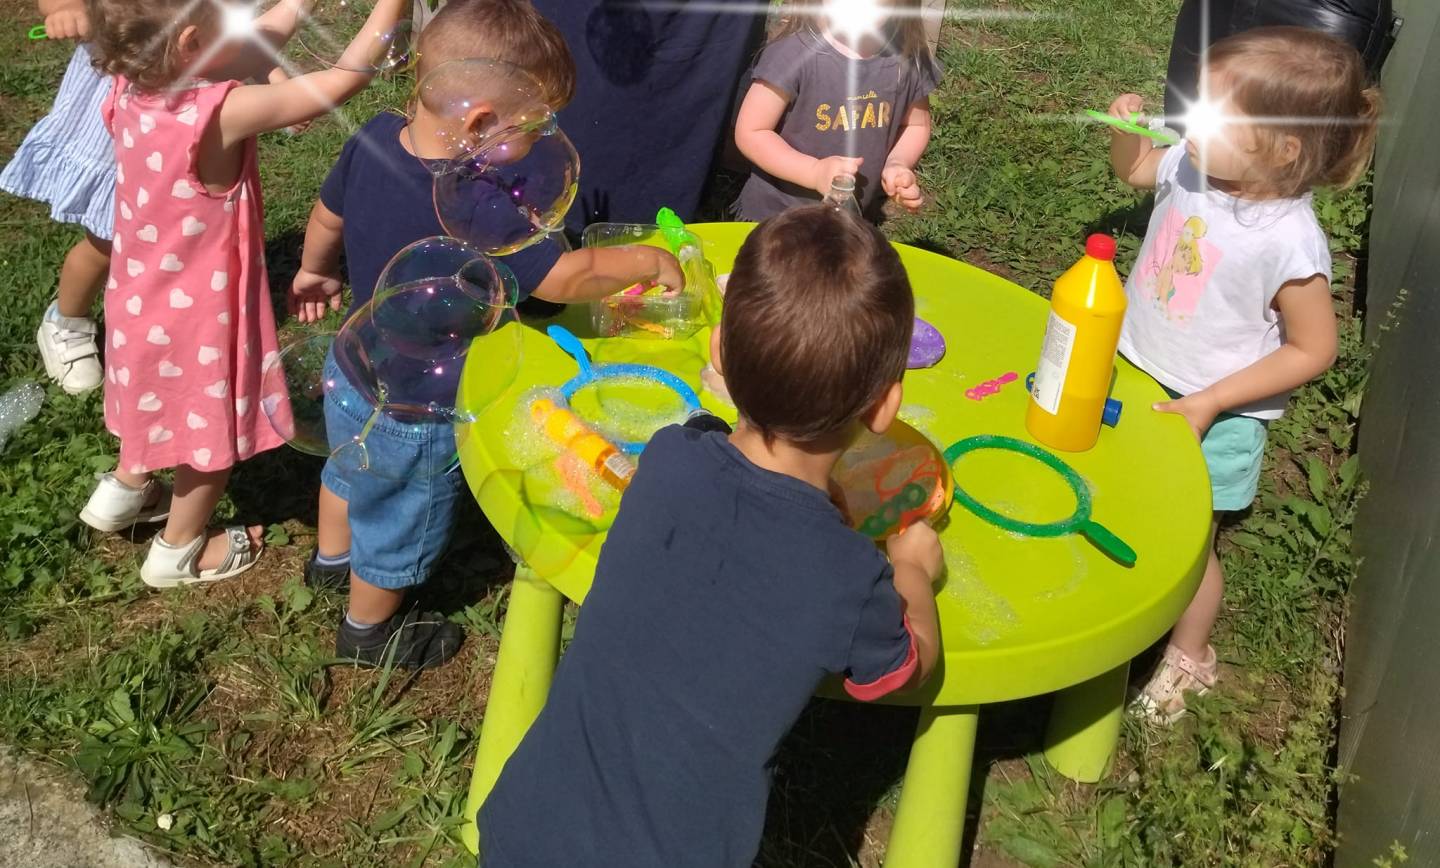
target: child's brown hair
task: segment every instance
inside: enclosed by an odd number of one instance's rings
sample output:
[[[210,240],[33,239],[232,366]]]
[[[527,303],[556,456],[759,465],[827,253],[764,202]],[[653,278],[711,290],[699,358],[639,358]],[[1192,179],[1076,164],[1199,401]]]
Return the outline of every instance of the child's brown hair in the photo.
[[[813,443],[843,431],[865,415],[904,374],[914,317],[913,293],[897,252],[873,224],[822,204],[791,209],[760,224],[741,247],[728,282],[721,326],[720,361],[728,391],[741,417],[769,440],[777,437],[793,443]]]
[[[1364,60],[1353,48],[1324,33],[1301,27],[1261,27],[1217,41],[1208,51],[1208,72],[1226,83],[1228,100],[1244,115],[1267,119],[1255,128],[1260,147],[1277,167],[1269,181],[1280,196],[1297,196],[1316,186],[1348,187],[1362,178],[1367,170],[1374,145],[1381,103],[1378,90],[1368,85]],[[1300,143],[1298,156],[1287,164],[1278,158],[1288,136]]]
[[[509,63],[533,76],[542,87],[542,98],[551,109],[561,109],[573,99],[576,83],[576,71],[573,59],[560,31],[527,0],[450,0],[426,26],[419,37],[416,78],[421,81],[436,67],[448,61],[481,58]]]
[[[884,34],[892,50],[918,67],[933,59],[922,15],[922,0],[873,0],[887,12]],[[825,12],[816,11],[820,5],[817,0],[811,0],[794,9],[788,2],[781,10],[781,15],[768,40],[772,43],[792,34],[804,31],[820,33]]]
[[[86,10],[91,26],[90,49],[95,67],[105,74],[123,76],[143,91],[159,91],[175,83],[185,75],[180,56],[179,36],[189,26],[218,26],[219,5],[205,0],[86,0]]]

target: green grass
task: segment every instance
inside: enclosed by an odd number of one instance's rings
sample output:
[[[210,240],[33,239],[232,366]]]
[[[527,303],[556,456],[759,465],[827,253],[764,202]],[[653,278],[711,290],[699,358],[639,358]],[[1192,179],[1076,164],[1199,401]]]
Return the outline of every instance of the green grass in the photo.
[[[339,601],[312,595],[294,579],[311,543],[318,464],[285,451],[266,456],[238,470],[223,511],[264,520],[271,549],[261,569],[226,587],[152,595],[135,577],[144,540],[92,534],[75,519],[96,471],[110,468],[116,445],[102,429],[98,397],[71,398],[50,386],[44,411],[0,452],[0,726],[9,742],[72,768],[125,831],[187,859],[218,864],[464,864],[455,836],[504,609],[508,561],[481,517],[471,516],[436,597],[469,632],[467,648],[450,667],[415,679],[329,665]],[[1078,787],[1051,773],[1038,755],[1045,699],[989,708],[983,722],[971,822],[975,865],[1323,865],[1330,845],[1339,632],[1350,575],[1349,529],[1359,491],[1351,455],[1366,354],[1356,323],[1347,319],[1340,365],[1297,395],[1290,415],[1273,426],[1262,498],[1253,511],[1221,532],[1230,588],[1217,642],[1225,668],[1224,690],[1196,704],[1200,715],[1166,731],[1126,724],[1115,773],[1098,787]],[[1088,230],[1120,232],[1123,262],[1131,262],[1144,226],[1146,200],[1109,177],[1104,132],[1064,119],[1130,89],[1157,99],[1175,0],[1009,0],[1005,8],[1061,13],[1035,22],[957,22],[948,27],[941,50],[948,77],[934,100],[938,131],[921,170],[932,206],[889,227],[894,236],[968,259],[1041,293],[1075,257]],[[767,867],[876,865],[882,856],[915,711],[816,702],[782,750],[760,862]],[[0,197],[0,274],[8,299],[0,320],[0,389],[43,378],[32,333],[74,231],[50,223],[40,206]],[[272,290],[288,283],[306,213],[346,130],[328,119],[299,137],[267,136],[262,143]],[[69,53],[62,46],[27,43],[30,5],[0,0],[0,155],[7,155],[48,105]],[[1366,197],[1356,192],[1317,200],[1345,278],[1365,240]],[[378,85],[346,109],[358,120],[403,97],[405,82]]]

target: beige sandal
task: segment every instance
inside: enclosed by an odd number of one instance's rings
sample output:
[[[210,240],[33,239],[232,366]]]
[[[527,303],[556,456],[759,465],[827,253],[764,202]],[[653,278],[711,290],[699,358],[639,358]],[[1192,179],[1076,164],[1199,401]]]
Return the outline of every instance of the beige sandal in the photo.
[[[141,571],[141,577],[146,585],[157,588],[170,588],[186,584],[214,582],[230,578],[243,573],[255,565],[263,549],[263,545],[252,547],[252,541],[246,528],[242,526],[230,526],[223,529],[228,543],[228,551],[219,566],[213,569],[201,570],[196,566],[210,535],[205,533],[183,546],[171,546],[160,536],[155,536]]]

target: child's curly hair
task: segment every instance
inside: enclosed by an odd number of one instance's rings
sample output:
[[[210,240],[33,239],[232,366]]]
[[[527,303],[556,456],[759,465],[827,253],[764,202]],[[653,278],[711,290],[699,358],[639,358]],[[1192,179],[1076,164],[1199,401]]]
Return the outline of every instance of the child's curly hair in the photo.
[[[1279,194],[1291,198],[1316,186],[1347,187],[1359,181],[1368,169],[1376,136],[1381,100],[1377,89],[1368,85],[1364,60],[1353,48],[1326,34],[1301,27],[1262,27],[1219,40],[1208,51],[1209,74],[1224,78],[1228,98],[1243,115],[1269,119],[1255,129],[1260,148],[1278,167],[1268,180]],[[1287,164],[1278,159],[1288,137],[1300,144],[1298,156]]]
[[[105,74],[123,76],[143,91],[158,91],[170,86],[184,75],[179,48],[179,36],[191,25],[202,27],[217,25],[220,10],[218,4],[209,0],[86,0],[86,9],[91,25],[91,52],[95,67]]]

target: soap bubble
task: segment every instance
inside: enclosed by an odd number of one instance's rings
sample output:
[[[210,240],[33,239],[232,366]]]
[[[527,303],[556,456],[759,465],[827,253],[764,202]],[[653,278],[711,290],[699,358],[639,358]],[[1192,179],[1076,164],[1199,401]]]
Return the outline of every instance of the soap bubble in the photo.
[[[301,65],[323,68],[337,68],[364,73],[383,72],[408,67],[412,56],[412,21],[404,19],[388,29],[379,30],[367,29],[367,22],[375,6],[373,0],[315,0],[307,3],[296,40],[312,62]],[[370,50],[358,63],[342,62],[342,58],[351,42],[358,36],[368,32],[374,38]]]
[[[436,156],[427,160],[435,180],[434,199],[437,216],[448,234],[464,240],[488,254],[504,255],[534,244],[560,227],[578,189],[579,157],[546,103],[543,88],[529,75],[510,64],[484,59],[468,59],[441,64],[418,85],[415,99],[440,119],[434,141],[411,141],[416,154]]]
[[[284,378],[283,393],[279,384],[266,390],[267,394],[289,394],[288,411],[283,402],[263,401],[262,407],[272,427],[293,448],[310,455],[325,456],[331,452],[325,432],[324,397],[334,388],[333,380],[326,377],[326,360],[334,338],[332,333],[299,336],[282,347],[279,354],[280,367],[272,370]]]
[[[514,382],[520,363],[520,328],[513,314],[519,290],[509,270],[456,239],[436,237],[421,240],[399,251],[383,271],[372,299],[350,316],[335,339],[335,359],[343,375],[362,396],[386,414],[402,422],[472,421]],[[469,378],[483,382],[467,385],[465,401],[457,405],[455,397],[468,356],[479,350],[473,363],[485,370]]]
[[[265,408],[273,427],[298,451],[327,456],[343,469],[398,481],[427,477],[455,470],[453,424],[474,421],[514,383],[520,367],[521,329],[514,310],[518,295],[517,283],[508,270],[457,239],[436,237],[423,239],[399,251],[383,271],[374,296],[350,315],[337,334],[308,336],[288,343],[281,354],[284,388],[273,391],[290,396],[287,407]],[[326,410],[364,421],[355,437],[339,442],[326,425]],[[388,435],[372,444],[370,434],[380,424]],[[327,369],[327,355],[333,357],[335,367]]]

